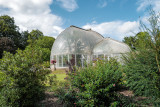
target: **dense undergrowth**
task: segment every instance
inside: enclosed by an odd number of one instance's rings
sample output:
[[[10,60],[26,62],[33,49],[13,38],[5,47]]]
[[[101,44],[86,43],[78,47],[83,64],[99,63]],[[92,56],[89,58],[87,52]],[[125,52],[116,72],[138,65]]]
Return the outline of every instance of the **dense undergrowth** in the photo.
[[[100,60],[96,62],[96,66],[88,65],[87,67],[78,69],[78,68],[74,70],[68,74],[68,80],[70,84],[70,85],[68,88],[62,87],[57,90],[56,93],[59,98],[59,101],[63,103],[65,107],[66,106],[68,107],[75,106],[79,107],[84,106],[88,107],[99,106],[116,106],[125,105],[129,103],[131,105],[133,104],[131,100],[131,99],[126,98],[117,92],[124,88],[124,82],[122,74],[122,66],[114,59],[110,59],[110,61],[103,62],[105,61]]]
[[[18,50],[16,54],[15,55],[5,52],[3,57],[4,58],[0,59],[0,78],[1,76],[0,83],[0,106],[20,107],[25,106],[36,106],[36,105],[40,100],[44,99],[45,86],[44,82],[46,79],[46,75],[51,71],[46,70],[41,64],[43,63],[43,60],[40,58],[38,57],[42,57],[43,54],[38,50],[28,48],[24,51]]]

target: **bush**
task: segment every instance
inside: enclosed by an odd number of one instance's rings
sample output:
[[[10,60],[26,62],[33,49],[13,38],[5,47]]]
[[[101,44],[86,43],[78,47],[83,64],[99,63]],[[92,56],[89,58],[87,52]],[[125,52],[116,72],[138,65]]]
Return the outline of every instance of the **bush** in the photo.
[[[134,91],[134,94],[138,96],[145,96],[151,98],[152,98],[153,102],[154,102],[160,98],[160,72],[158,72],[158,68],[156,62],[155,53],[151,50],[147,49],[149,50],[143,50],[136,52],[132,52],[129,56],[125,58],[125,73],[126,83],[129,88]],[[158,103],[157,101],[156,103]],[[159,103],[160,105],[160,102]]]
[[[4,79],[0,81],[1,85],[0,98],[0,105],[3,106],[11,106],[15,107],[20,106],[35,106],[37,102],[43,99],[44,97],[45,86],[44,83],[46,76],[49,72],[42,67],[41,64],[44,61],[40,58],[42,57],[42,52],[38,50],[34,49],[28,47],[27,49],[23,51],[19,50],[17,52],[15,55],[9,54],[11,53],[4,52],[4,56],[0,61],[0,73],[4,73],[6,75]]]
[[[136,52],[132,52],[128,57],[124,57],[125,61],[125,75],[128,87],[130,87],[130,89],[134,91],[135,95],[140,96],[144,96],[148,97],[151,102],[156,105],[160,105],[160,24],[159,26],[160,20],[159,21],[160,16],[154,10],[150,9],[149,13],[148,24],[146,25],[142,23],[141,24],[141,29],[143,29],[145,33],[144,34],[138,42],[139,48]],[[145,42],[143,37],[145,37],[146,35]],[[141,48],[144,47],[146,48]]]
[[[69,77],[69,78],[71,85],[70,89],[65,92],[65,95],[63,90],[63,93],[60,98],[62,99],[65,104],[69,104],[69,106],[75,106],[73,105],[80,106],[103,106],[109,106],[112,102],[116,101],[116,97],[115,92],[119,90],[120,90],[122,81],[121,82],[122,76],[122,74],[120,70],[120,66],[115,60],[111,59],[110,61],[105,61],[107,62],[102,61],[98,61],[96,64],[96,66],[88,65],[89,66],[85,68],[81,68],[77,71],[72,72]]]
[[[42,65],[43,67],[48,68],[50,67],[50,62],[48,61],[44,61]]]

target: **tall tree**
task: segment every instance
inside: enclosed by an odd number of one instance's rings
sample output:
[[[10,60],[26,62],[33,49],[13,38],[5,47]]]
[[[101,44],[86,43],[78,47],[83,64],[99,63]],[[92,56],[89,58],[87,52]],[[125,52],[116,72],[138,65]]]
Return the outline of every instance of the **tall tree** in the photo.
[[[11,17],[7,15],[2,15],[4,16],[0,16],[0,37],[6,37],[11,38],[14,42],[15,46],[18,48],[20,45],[20,41],[19,41],[21,37],[21,35],[19,31],[19,27],[15,25],[14,18],[11,18]]]
[[[129,36],[131,37],[124,37],[123,42],[126,43],[133,51],[135,48],[135,41],[136,41],[134,36]]]
[[[158,70],[160,73],[160,22],[159,18],[160,20],[160,15],[156,13],[152,8],[150,11],[150,15],[149,20],[148,18],[149,24],[150,26],[148,27],[144,24],[142,22],[142,28],[149,33],[151,38],[151,43],[150,41],[151,47],[152,49],[155,54],[156,63],[157,63]]]
[[[32,30],[30,33],[28,41],[30,43],[32,43],[39,39],[39,38],[44,36],[42,32],[41,31],[37,29],[38,30]]]
[[[2,15],[4,16],[0,16],[0,58],[2,57],[3,53],[3,51],[7,51],[13,53],[14,53],[17,48],[21,48],[21,35],[19,31],[19,27],[15,25],[14,18],[11,18],[11,17],[7,15]]]
[[[29,38],[30,34],[28,31],[25,31],[21,32],[21,37],[20,42],[21,40],[20,45],[20,47],[19,48],[24,50],[25,48],[28,44],[28,42],[27,42]]]
[[[140,32],[135,35],[136,36],[124,37],[124,38],[123,42],[129,45],[132,50],[136,50],[150,48],[151,46],[151,35],[150,37],[149,33],[145,32]]]
[[[145,44],[146,48],[144,50],[143,48],[136,51],[131,52],[128,56],[124,56],[125,62],[124,64],[126,69],[124,72],[125,74],[126,82],[128,86],[132,90],[133,90],[135,95],[144,96],[148,97],[151,102],[151,104],[156,104],[153,106],[159,106],[160,104],[160,20],[160,16],[156,14],[153,10],[150,10],[150,17],[148,21],[149,23],[148,25],[144,25],[142,22],[142,27],[144,32],[147,32],[147,37],[146,34],[140,33],[136,35],[139,39],[140,38],[138,42],[140,46],[144,44]]]
[[[55,38],[46,36],[44,36],[40,38],[35,42],[35,46],[36,45],[42,48],[47,48],[51,50],[53,44],[55,40]]]
[[[145,32],[140,32],[136,34],[135,39],[135,45],[137,48],[138,49],[147,49],[145,48],[149,49],[151,46],[150,42],[151,44],[151,35],[150,37],[149,33]]]

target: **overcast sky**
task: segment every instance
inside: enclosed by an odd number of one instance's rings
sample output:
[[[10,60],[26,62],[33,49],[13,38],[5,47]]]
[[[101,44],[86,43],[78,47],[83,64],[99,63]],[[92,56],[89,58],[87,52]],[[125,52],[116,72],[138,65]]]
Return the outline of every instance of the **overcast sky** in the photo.
[[[101,34],[105,37],[109,37],[113,38],[117,40],[122,40],[125,36],[129,36],[133,35],[139,31],[139,20],[146,22],[146,18],[148,17],[147,12],[147,8],[151,5],[152,5],[154,10],[156,11],[160,11],[160,0],[0,0],[0,15],[10,15],[8,16],[14,17],[16,24],[17,25],[19,26],[21,31],[27,30],[31,31],[33,29],[38,29],[40,30],[47,36],[57,37],[58,34],[71,25],[73,25],[87,29],[91,28]]]

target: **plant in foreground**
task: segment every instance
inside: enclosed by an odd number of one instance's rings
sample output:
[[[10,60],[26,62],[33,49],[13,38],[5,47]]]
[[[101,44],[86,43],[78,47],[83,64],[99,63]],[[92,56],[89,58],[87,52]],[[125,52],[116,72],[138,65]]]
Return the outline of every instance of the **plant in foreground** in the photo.
[[[49,71],[44,69],[41,65],[43,62],[43,60],[41,60],[41,55],[42,55],[41,51],[30,48],[27,48],[27,49],[23,51],[20,50],[19,49],[15,55],[5,52],[4,51],[4,56],[0,61],[0,72],[8,76],[4,76],[4,79],[0,81],[1,84],[0,85],[1,88],[0,93],[0,106],[11,106],[15,107],[24,106],[35,106],[37,102],[38,102],[44,98],[45,85],[44,83],[46,76],[49,72]]]
[[[105,61],[107,62],[102,61],[98,61],[96,62],[96,66],[89,65],[86,67],[75,71],[77,72],[72,71],[69,75],[69,78],[71,86],[70,86],[69,90],[65,90],[62,87],[63,93],[59,94],[59,97],[62,102],[67,106],[67,105],[72,106],[96,106],[110,106],[112,103],[117,101],[118,102],[117,105],[122,103],[116,100],[119,100],[116,92],[121,89],[122,78],[122,74],[120,65],[113,59],[109,60],[111,61]]]

